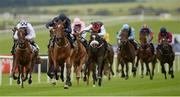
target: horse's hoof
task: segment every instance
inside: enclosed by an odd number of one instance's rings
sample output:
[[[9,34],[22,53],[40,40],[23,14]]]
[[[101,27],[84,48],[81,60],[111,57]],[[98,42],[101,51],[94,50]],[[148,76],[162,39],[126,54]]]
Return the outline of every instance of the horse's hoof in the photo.
[[[69,86],[68,85],[64,85],[64,89],[69,89]]]
[[[172,80],[174,77],[174,75],[171,75]]]
[[[126,80],[129,78],[126,76],[125,79]]]
[[[83,77],[83,81],[86,82],[87,81],[86,77]]]
[[[66,84],[70,87],[73,85],[71,84],[73,83],[69,82]]]
[[[20,84],[20,80],[18,78],[17,83],[18,84]]]
[[[62,81],[63,83],[64,81],[64,76],[61,75],[60,77]]]
[[[31,78],[30,80],[29,78],[28,83],[31,84],[32,82]]]
[[[150,80],[153,80],[153,77],[150,77]]]
[[[47,74],[51,80],[53,77],[53,75],[51,73],[47,73]]]
[[[125,76],[126,75],[121,75],[121,78],[124,78]]]

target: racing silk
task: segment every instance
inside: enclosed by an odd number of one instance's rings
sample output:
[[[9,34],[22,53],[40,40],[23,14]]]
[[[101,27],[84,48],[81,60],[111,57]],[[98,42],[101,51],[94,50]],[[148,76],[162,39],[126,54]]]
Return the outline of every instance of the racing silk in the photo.
[[[26,27],[27,31],[27,35],[24,37],[29,40],[33,40],[36,36],[35,31],[31,24],[29,23],[27,23],[27,29]],[[13,37],[14,37],[15,40],[19,39],[18,38],[17,31],[16,31]],[[19,22],[16,26],[17,30],[18,29],[21,27],[22,27],[20,23]]]
[[[134,40],[135,38],[135,32],[134,28],[131,27],[128,33],[128,39],[131,40],[131,39]],[[125,28],[121,28],[117,34],[116,38],[119,39],[121,39],[121,35],[120,37],[121,31]]]
[[[86,33],[83,32],[85,28],[85,23],[78,18],[75,18],[72,24],[72,30],[73,28],[72,33],[72,34],[76,33],[74,31],[76,25],[80,25],[81,29],[80,27],[80,32],[82,32],[81,36],[84,38],[86,38]]]
[[[98,34],[101,38],[105,38],[104,37],[106,33],[105,27],[104,27],[103,23],[99,22],[101,26],[100,30],[99,30]],[[90,25],[85,28],[84,29],[85,32],[89,31],[90,33],[92,31],[93,33],[92,26],[93,28],[93,23],[90,24]]]
[[[65,21],[66,19],[65,26],[65,32],[67,33],[71,33],[72,32],[71,25],[71,21],[67,16],[66,18]],[[59,20],[63,20],[60,18],[58,17],[60,16],[53,18],[54,19],[46,24],[46,28],[53,27],[55,23]]]
[[[151,43],[151,42],[153,38],[153,32],[148,28],[141,28],[140,30],[140,34],[145,33],[145,34],[147,37],[147,42],[150,43]]]
[[[166,37],[169,44],[173,43],[172,42],[172,33],[171,32],[167,32],[166,36],[164,37]],[[160,44],[160,42],[163,36],[162,36],[161,32],[159,32],[158,37],[158,44]]]

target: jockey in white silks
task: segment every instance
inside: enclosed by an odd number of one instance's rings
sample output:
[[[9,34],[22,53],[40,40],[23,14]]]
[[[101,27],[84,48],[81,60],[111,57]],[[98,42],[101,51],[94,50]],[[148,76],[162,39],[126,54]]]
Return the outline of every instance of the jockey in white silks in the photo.
[[[35,48],[35,50],[38,54],[39,48],[39,47],[35,42],[34,40],[36,36],[35,31],[31,24],[28,22],[24,20],[21,20],[16,26],[14,30],[14,35],[13,36],[14,40],[18,40],[17,30],[16,29],[22,28],[22,27],[26,29],[27,31],[27,35],[24,37],[29,40],[32,46],[33,45]],[[15,46],[16,48],[15,44],[12,49],[12,53],[14,54],[15,50]]]

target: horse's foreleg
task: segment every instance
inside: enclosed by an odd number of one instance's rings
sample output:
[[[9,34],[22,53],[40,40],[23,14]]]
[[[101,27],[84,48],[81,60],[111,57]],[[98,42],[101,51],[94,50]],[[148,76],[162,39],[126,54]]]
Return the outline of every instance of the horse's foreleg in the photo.
[[[15,72],[17,65],[17,63],[15,61],[15,56],[13,56],[13,66],[11,72],[12,70],[12,73],[10,77],[13,77],[14,80],[18,79],[18,77],[16,77]]]
[[[173,67],[173,62],[172,62],[170,63],[169,64],[169,74],[171,74],[171,78],[174,78],[174,74]]]
[[[93,75],[92,73],[93,81],[93,87],[95,87],[96,79],[97,81],[96,76],[96,66],[93,66]],[[93,63],[93,65],[94,65],[94,64]]]
[[[125,77],[124,68],[124,62],[121,62],[121,71],[122,75],[121,73],[121,78],[124,78]]]
[[[143,74],[144,72],[144,65],[141,59],[141,78],[145,77],[144,76]]]
[[[62,64],[61,67],[61,73],[60,77],[63,83],[64,81],[64,64]]]
[[[126,74],[125,79],[127,80],[129,76],[128,75],[129,68],[128,63],[125,63],[126,67]]]
[[[167,79],[165,67],[164,68],[164,63],[160,63],[162,68],[161,68],[163,75],[164,73],[165,79]]]
[[[47,74],[50,78],[51,80],[53,77],[52,71],[53,73],[54,71],[53,63],[51,59],[49,59],[49,62]]]
[[[71,79],[71,71],[72,65],[66,62],[66,70],[67,68],[66,76],[66,80],[64,88],[67,89],[68,89],[69,86],[72,86]]]

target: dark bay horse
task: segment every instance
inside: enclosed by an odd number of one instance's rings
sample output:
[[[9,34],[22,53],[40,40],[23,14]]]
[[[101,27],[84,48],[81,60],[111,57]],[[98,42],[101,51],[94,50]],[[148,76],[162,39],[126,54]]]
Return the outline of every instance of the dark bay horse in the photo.
[[[16,30],[18,31],[17,32],[18,38],[19,38],[17,42],[18,45],[16,49],[14,62],[15,63],[13,68],[12,69],[12,74],[14,78],[16,78],[15,75],[15,70],[17,65],[18,67],[18,71],[19,73],[17,83],[20,84],[20,79],[21,81],[21,86],[23,89],[24,85],[23,87],[23,83],[28,77],[28,73],[30,74],[28,82],[30,85],[32,82],[32,78],[31,74],[33,70],[34,64],[35,66],[36,57],[37,57],[33,51],[32,52],[32,48],[29,41],[26,39],[25,38],[26,33],[27,33],[25,28],[20,28]],[[26,71],[26,74],[24,78],[24,75],[24,67]]]
[[[141,75],[143,79],[144,66],[144,62],[146,66],[146,75],[150,74],[148,75],[150,75],[150,79],[152,80],[154,75],[154,72],[156,61],[157,63],[156,59],[156,55],[154,54],[153,53],[151,49],[151,45],[147,43],[147,37],[146,33],[140,33],[140,45],[141,45],[138,51],[137,59],[136,63],[136,67],[138,67],[139,59],[141,63]],[[150,70],[150,65],[149,67],[150,62],[152,64],[152,68]]]
[[[70,63],[74,65],[74,70],[76,74],[77,81],[77,85],[79,85],[79,80],[80,78],[83,65],[87,62],[88,56],[87,51],[85,47],[82,43],[81,41],[81,37],[80,28],[79,30],[76,26],[76,30],[74,34],[74,35],[76,39],[77,47],[76,46],[74,50],[71,58],[73,58],[71,59],[75,61],[70,61],[74,63]]]
[[[134,76],[136,75],[136,71],[135,62],[136,51],[133,45],[128,39],[128,31],[124,29],[124,31],[123,29],[120,35],[121,39],[120,38],[121,44],[120,46],[119,44],[119,48],[117,60],[118,60],[117,65],[121,64],[121,70],[122,74],[121,77],[125,77],[125,79],[128,79],[128,72],[129,68],[128,64],[129,62],[132,63],[132,71]],[[126,67],[126,75],[124,72],[124,64]]]
[[[66,89],[67,89],[72,85],[71,80],[71,76],[70,78],[72,65],[71,62],[72,61],[74,60],[71,60],[71,56],[73,52],[73,48],[71,47],[70,43],[65,34],[66,33],[64,29],[64,25],[66,20],[62,21],[58,21],[53,28],[55,33],[55,44],[51,55],[54,67],[53,66],[54,70],[54,73],[56,81],[57,79],[58,81],[59,77],[57,73],[59,69],[59,66],[62,71],[64,68],[65,62],[66,64],[66,70],[67,68],[66,77],[66,81],[64,87]]]
[[[159,45],[159,49],[157,49],[157,57],[160,62],[162,69],[162,73],[164,74],[165,78],[166,79],[167,79],[166,72],[164,64],[166,63],[169,64],[169,73],[171,76],[171,78],[174,78],[173,67],[173,63],[175,58],[175,54],[173,50],[172,49],[171,45],[169,44],[168,43],[167,38],[166,37],[162,37],[161,44]]]
[[[101,86],[102,78],[102,74],[104,65],[105,59],[106,50],[104,42],[100,36],[96,33],[91,33],[89,44],[88,55],[88,60],[86,64],[87,68],[87,70],[85,69],[84,81],[85,79],[86,81],[86,76],[88,76],[87,79],[87,84],[89,84],[89,78],[91,69],[93,72],[92,71],[93,75],[92,73],[93,79],[93,85],[94,87],[96,82],[98,79],[98,85]],[[97,72],[97,76],[96,74]]]

